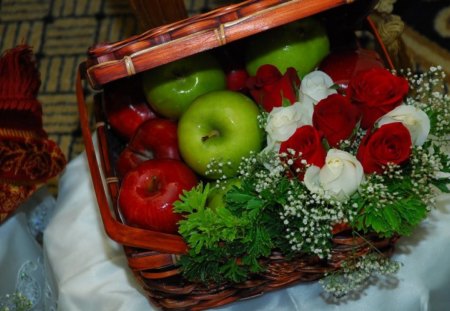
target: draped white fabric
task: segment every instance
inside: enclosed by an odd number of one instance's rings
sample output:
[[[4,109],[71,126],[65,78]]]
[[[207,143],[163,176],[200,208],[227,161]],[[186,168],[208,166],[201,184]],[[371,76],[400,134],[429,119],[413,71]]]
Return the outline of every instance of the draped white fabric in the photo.
[[[46,226],[52,210],[55,205],[55,199],[49,193],[46,187],[42,187],[37,192],[16,210],[15,214],[0,225],[0,310],[55,311],[56,300],[55,288],[45,263],[42,248],[40,242],[42,233]]]
[[[56,203],[55,213],[45,231],[44,246],[45,253],[52,268],[59,295],[58,310],[69,311],[91,311],[111,310],[142,311],[155,309],[142,294],[127,266],[126,259],[120,246],[106,237],[104,233],[85,157],[81,155],[70,163],[60,181],[60,193]],[[450,197],[439,197],[438,208],[433,210],[430,216],[415,232],[411,237],[402,238],[398,244],[394,258],[401,262],[402,266],[395,279],[388,283],[375,284],[366,288],[358,299],[343,300],[338,303],[325,300],[321,286],[317,283],[302,284],[263,295],[257,298],[231,304],[217,310],[292,310],[377,311],[381,310],[400,311],[450,310],[450,222]]]

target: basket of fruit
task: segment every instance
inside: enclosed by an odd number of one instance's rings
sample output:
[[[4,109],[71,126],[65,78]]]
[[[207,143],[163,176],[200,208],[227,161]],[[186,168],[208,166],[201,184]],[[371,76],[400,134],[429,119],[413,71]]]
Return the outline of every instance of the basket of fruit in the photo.
[[[88,161],[104,228],[110,238],[123,245],[129,265],[151,302],[164,309],[205,309],[219,306],[299,283],[320,280],[326,290],[338,296],[357,289],[363,278],[353,278],[351,272],[369,276],[373,273],[393,273],[398,265],[389,259],[399,238],[410,233],[427,215],[436,188],[446,190],[447,175],[435,172],[449,172],[448,156],[441,149],[448,134],[448,98],[442,95],[441,70],[435,68],[419,77],[407,70],[394,70],[387,54],[362,47],[356,36],[357,27],[368,27],[377,39],[376,30],[366,17],[377,1],[303,0],[256,1],[248,0],[154,29],[120,42],[90,48],[88,60],[80,65],[77,82],[79,110]],[[83,86],[83,79],[99,92],[93,97],[98,147],[93,145]]]

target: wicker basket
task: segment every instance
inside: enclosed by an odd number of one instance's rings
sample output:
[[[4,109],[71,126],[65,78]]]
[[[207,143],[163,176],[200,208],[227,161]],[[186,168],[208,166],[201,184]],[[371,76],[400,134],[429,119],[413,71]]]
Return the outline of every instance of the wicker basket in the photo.
[[[99,146],[97,155],[93,144],[83,88],[83,80],[87,80],[93,89],[102,89],[111,82],[120,83],[121,78],[128,77],[163,64],[244,38],[265,30],[316,14],[328,13],[330,17],[343,19],[347,18],[345,8],[364,2],[367,8],[367,1],[333,0],[265,0],[259,1],[251,0],[225,7],[175,23],[150,30],[142,34],[114,44],[103,44],[89,50],[88,60],[80,66],[77,81],[77,93],[80,116],[87,157],[101,215],[105,230],[110,238],[123,245],[130,267],[141,284],[151,302],[164,309],[187,309],[198,310],[215,307],[242,299],[260,295],[267,292],[301,282],[308,282],[322,278],[326,273],[340,268],[342,261],[354,256],[361,256],[371,251],[374,245],[380,251],[388,255],[392,253],[397,238],[381,239],[374,234],[356,239],[349,230],[336,233],[333,239],[332,259],[328,260],[320,260],[316,257],[302,255],[288,260],[278,253],[273,253],[270,257],[262,259],[263,263],[267,268],[264,273],[254,275],[245,282],[237,284],[227,283],[214,286],[190,282],[182,277],[177,262],[178,256],[187,253],[187,245],[179,235],[166,234],[127,226],[121,217],[117,202],[119,182],[112,164],[115,156],[121,147],[118,141],[110,131],[102,111],[104,97],[101,92],[94,97],[96,125]],[[366,17],[368,12],[360,12],[360,16]]]

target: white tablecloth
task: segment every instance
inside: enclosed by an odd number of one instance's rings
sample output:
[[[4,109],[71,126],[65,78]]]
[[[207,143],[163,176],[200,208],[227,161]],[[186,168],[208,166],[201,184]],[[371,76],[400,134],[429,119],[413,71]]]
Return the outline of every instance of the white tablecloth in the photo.
[[[71,311],[111,311],[142,311],[155,309],[140,292],[140,290],[127,266],[126,259],[120,246],[106,237],[104,233],[85,157],[81,155],[70,163],[60,181],[60,193],[56,203],[55,212],[45,232],[44,241],[44,250],[53,272],[55,282],[58,289],[58,310]],[[270,293],[254,299],[233,303],[218,310],[289,310],[380,311],[450,310],[450,197],[439,198],[438,208],[433,210],[430,216],[411,237],[400,239],[394,258],[403,264],[396,276],[396,281],[389,285],[381,284],[368,287],[358,299],[344,300],[339,303],[330,302],[324,299],[322,288],[318,283],[302,284]]]

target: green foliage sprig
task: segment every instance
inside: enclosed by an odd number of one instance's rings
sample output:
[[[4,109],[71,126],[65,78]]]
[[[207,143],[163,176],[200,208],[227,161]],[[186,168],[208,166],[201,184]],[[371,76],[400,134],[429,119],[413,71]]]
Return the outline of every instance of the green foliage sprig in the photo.
[[[414,182],[410,175],[399,167],[393,165],[388,167],[384,174],[380,175],[369,175],[365,183],[361,186],[360,190],[353,198],[354,204],[359,207],[357,215],[353,223],[355,229],[365,232],[372,231],[376,232],[381,236],[391,237],[395,234],[404,235],[409,235],[412,231],[427,215],[428,208],[421,195],[426,190],[418,190],[413,184]]]
[[[186,213],[186,218],[180,222],[179,232],[186,240],[190,246],[189,255],[181,258],[180,263],[187,278],[204,282],[214,282],[219,283],[225,280],[229,281],[238,282],[245,280],[249,273],[259,272],[264,269],[259,262],[259,258],[268,256],[273,247],[272,238],[275,234],[269,231],[270,227],[266,226],[262,211],[263,207],[260,201],[250,198],[244,193],[232,191],[230,200],[245,207],[237,213],[223,206],[218,206],[213,209],[207,207],[207,198],[211,191],[209,184],[200,184],[194,189],[185,193],[175,205],[175,212]]]

